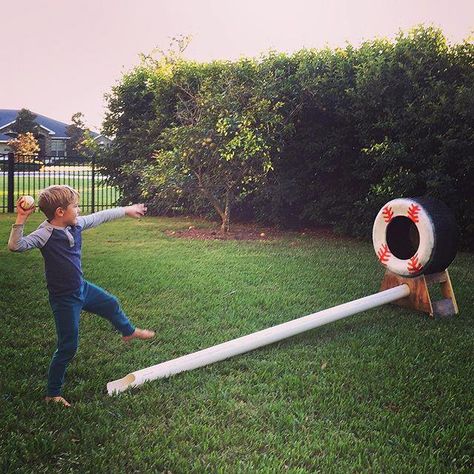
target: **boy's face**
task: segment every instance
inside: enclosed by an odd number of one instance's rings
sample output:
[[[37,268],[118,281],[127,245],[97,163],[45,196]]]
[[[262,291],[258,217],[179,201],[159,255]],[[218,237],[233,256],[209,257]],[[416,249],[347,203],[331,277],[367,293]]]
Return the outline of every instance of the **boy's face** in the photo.
[[[73,226],[77,224],[77,217],[79,216],[80,210],[78,202],[76,200],[76,202],[69,204],[66,209],[60,208],[55,212],[60,212],[61,210],[62,215],[61,217],[63,221],[63,222],[66,226],[68,225]]]

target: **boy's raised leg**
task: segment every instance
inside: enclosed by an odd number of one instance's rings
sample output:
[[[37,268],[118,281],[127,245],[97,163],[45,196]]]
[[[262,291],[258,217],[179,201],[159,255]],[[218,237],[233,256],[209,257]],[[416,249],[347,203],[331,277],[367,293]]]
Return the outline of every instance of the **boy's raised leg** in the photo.
[[[86,311],[97,314],[107,319],[122,335],[124,341],[128,341],[135,338],[142,339],[151,339],[156,334],[152,331],[136,328],[130,321],[121,308],[117,298],[94,284],[85,281],[84,296],[85,299],[83,309]]]

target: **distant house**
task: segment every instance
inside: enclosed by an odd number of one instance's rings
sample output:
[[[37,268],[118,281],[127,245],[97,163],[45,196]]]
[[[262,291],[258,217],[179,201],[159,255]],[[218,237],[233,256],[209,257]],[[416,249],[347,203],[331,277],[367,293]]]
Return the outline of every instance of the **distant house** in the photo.
[[[67,157],[67,151],[66,143],[71,138],[67,136],[67,130],[68,124],[59,121],[34,112],[33,113],[37,116],[35,121],[39,127],[39,132],[35,135],[39,143],[41,149],[40,154],[44,156]],[[11,152],[11,150],[7,143],[15,135],[9,134],[18,114],[19,110],[9,109],[0,109],[0,155]],[[98,142],[101,146],[109,146],[111,141],[108,137],[91,131],[94,140]]]

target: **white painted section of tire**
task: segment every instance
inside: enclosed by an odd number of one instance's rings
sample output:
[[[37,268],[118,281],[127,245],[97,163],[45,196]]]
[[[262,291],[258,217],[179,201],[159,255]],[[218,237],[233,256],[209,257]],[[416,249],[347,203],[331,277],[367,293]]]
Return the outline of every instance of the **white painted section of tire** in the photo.
[[[431,217],[420,204],[413,200],[408,198],[398,198],[389,202],[384,206],[380,210],[375,219],[372,233],[374,249],[381,264],[396,274],[403,276],[415,277],[423,273],[423,269],[430,260],[432,255],[435,242],[435,229]],[[388,248],[386,231],[389,224],[394,218],[400,216],[409,217],[409,210],[416,206],[418,207],[417,216],[418,222],[413,221],[417,228],[420,240],[418,249],[413,259],[409,259],[405,260],[397,258],[391,251],[387,253],[385,263],[380,257],[380,253],[384,249]],[[416,271],[409,271],[409,268],[413,268],[414,261],[421,268]],[[392,217],[388,221],[387,216],[387,210],[390,210]]]

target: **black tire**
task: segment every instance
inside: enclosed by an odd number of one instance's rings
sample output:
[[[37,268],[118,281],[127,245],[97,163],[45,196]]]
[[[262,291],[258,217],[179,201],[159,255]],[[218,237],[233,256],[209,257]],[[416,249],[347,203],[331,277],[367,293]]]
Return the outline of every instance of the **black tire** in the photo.
[[[418,197],[412,199],[422,206],[428,213],[433,222],[435,233],[435,239],[432,256],[430,260],[425,266],[423,274],[430,274],[439,272],[445,270],[452,262],[456,256],[458,245],[458,230],[456,221],[453,213],[445,203],[437,199],[429,197]]]
[[[453,213],[443,202],[431,197],[419,197],[415,198],[398,198],[389,202],[380,210],[375,219],[373,229],[373,238],[374,248],[381,264],[391,271],[405,277],[415,277],[424,274],[436,273],[446,269],[454,259],[457,251],[458,233],[457,227]]]

